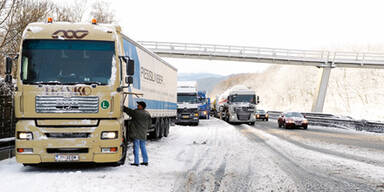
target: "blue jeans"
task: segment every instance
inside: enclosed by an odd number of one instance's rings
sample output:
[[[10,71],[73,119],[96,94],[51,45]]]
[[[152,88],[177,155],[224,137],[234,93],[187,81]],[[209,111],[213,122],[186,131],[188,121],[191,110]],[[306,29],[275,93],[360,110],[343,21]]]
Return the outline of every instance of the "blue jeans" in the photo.
[[[145,144],[147,142],[144,140],[134,139],[133,142],[133,148],[134,158],[134,162],[135,164],[139,164],[139,147],[140,147],[143,160],[143,163],[148,163],[148,157]]]

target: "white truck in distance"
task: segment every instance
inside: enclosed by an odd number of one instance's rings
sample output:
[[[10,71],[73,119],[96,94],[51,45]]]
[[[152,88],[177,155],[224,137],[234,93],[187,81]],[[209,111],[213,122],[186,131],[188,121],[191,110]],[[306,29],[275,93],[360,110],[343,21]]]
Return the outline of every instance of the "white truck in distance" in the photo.
[[[221,95],[220,95],[217,108],[219,110],[220,118],[230,123],[245,123],[253,125],[256,121],[256,106],[259,102],[259,97],[254,93],[256,92],[251,90],[245,86],[241,85],[237,85],[228,90]]]
[[[178,82],[177,91],[177,112],[176,123],[179,124],[187,124],[198,125],[199,123],[199,106],[198,99],[197,82],[193,81],[180,81]]]

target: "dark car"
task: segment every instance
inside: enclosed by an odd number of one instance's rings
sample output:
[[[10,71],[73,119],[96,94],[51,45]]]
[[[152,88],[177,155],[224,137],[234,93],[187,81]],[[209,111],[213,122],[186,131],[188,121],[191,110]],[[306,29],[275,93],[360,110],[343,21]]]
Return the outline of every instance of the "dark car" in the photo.
[[[279,128],[282,127],[287,128],[291,128],[302,127],[305,129],[309,128],[308,127],[308,121],[305,117],[305,116],[298,112],[287,112],[281,114],[278,119],[278,124]]]
[[[265,113],[265,110],[257,110],[256,113],[256,119],[260,119],[264,121],[264,120],[268,121],[269,117],[269,115],[266,111]]]

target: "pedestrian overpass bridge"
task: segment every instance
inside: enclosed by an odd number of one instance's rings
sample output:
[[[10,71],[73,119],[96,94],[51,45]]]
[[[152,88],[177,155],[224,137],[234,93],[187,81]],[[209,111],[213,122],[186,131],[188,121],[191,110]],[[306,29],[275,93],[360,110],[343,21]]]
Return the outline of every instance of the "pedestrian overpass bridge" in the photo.
[[[313,112],[322,112],[325,100],[331,69],[336,67],[349,68],[373,68],[380,69],[384,68],[384,53],[370,53],[348,52],[333,52],[327,51],[305,50],[255,47],[206,44],[180,43],[165,42],[145,41],[139,41],[140,44],[150,50],[162,57],[179,58],[198,59],[236,61],[260,63],[290,65],[314,66],[322,69],[322,74],[317,93],[312,109]]]

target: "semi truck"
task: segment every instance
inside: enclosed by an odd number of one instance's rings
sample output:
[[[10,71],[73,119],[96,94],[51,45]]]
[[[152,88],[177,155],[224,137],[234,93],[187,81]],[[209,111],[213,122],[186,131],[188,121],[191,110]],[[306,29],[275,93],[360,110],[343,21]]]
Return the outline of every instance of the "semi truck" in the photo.
[[[254,125],[256,120],[256,110],[257,110],[256,106],[259,102],[259,98],[254,91],[245,86],[241,85],[237,85],[228,90],[219,97],[220,98],[218,106],[220,118],[230,123],[244,123]]]
[[[108,24],[99,24],[94,20],[89,24],[79,23],[53,22],[51,18],[45,23],[31,23],[27,25],[23,34],[19,53],[15,56],[6,58],[6,76],[11,79],[12,63],[16,65],[15,113],[17,120],[15,141],[16,161],[25,165],[34,165],[42,163],[59,163],[86,162],[123,164],[126,158],[127,144],[127,132],[131,118],[123,112],[122,107],[136,108],[136,101],[144,101],[152,118],[152,126],[149,130],[149,134],[157,138],[168,135],[170,123],[176,118],[177,108],[176,100],[177,76],[177,70],[158,56],[137,43],[123,34],[120,26]]]
[[[198,91],[198,95],[199,109],[199,118],[202,119],[209,119],[210,116],[211,106],[210,98],[207,97],[205,91]]]
[[[196,127],[199,123],[199,107],[198,98],[197,83],[194,81],[180,81],[178,82],[177,91],[177,112],[176,123],[179,124],[185,124],[196,125]]]

